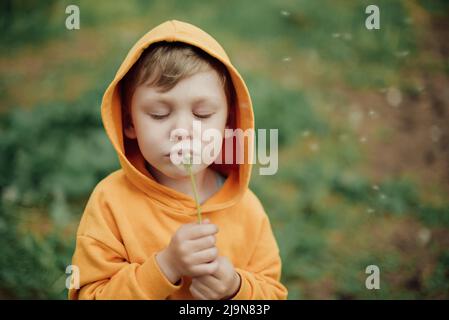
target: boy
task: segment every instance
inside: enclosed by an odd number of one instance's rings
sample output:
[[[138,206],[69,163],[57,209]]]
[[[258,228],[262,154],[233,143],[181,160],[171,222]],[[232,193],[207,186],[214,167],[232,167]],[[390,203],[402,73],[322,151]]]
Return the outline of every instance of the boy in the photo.
[[[173,19],[157,26],[138,41],[130,51],[104,95],[102,103],[102,120],[108,136],[117,152],[122,168],[102,180],[95,188],[88,201],[78,229],[73,264],[80,271],[78,276],[73,276],[68,299],[287,299],[287,290],[280,282],[281,264],[278,248],[267,216],[259,200],[248,188],[251,170],[249,155],[252,145],[246,138],[243,143],[245,161],[241,163],[222,163],[229,149],[222,149],[227,139],[222,139],[214,151],[215,156],[192,165],[204,219],[203,223],[196,222],[196,207],[189,175],[181,164],[175,164],[173,160],[178,154],[196,156],[205,152],[208,139],[198,131],[197,123],[201,123],[201,131],[216,130],[223,136],[224,129],[240,129],[244,132],[255,128],[250,96],[242,79],[219,44],[208,34],[196,27]]]

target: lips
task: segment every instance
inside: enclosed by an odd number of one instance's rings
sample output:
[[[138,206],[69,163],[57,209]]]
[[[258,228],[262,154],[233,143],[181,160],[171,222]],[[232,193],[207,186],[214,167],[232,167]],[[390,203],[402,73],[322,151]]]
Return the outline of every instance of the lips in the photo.
[[[189,155],[193,156],[198,154],[192,151],[194,150],[187,151],[189,150],[185,150],[184,153],[187,154],[191,154]],[[182,156],[183,155],[183,151],[181,150],[179,150],[178,153],[179,156]],[[167,157],[170,157],[170,154],[172,153],[168,153],[163,156]]]

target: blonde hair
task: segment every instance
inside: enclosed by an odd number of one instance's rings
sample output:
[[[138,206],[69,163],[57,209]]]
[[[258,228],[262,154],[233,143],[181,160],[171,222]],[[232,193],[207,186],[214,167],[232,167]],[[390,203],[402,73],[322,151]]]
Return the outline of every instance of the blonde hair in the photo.
[[[178,82],[199,72],[207,71],[211,69],[216,71],[221,81],[227,99],[228,109],[228,124],[233,128],[234,118],[234,106],[235,92],[229,72],[224,64],[197,47],[181,42],[169,42],[163,41],[152,44],[145,50],[137,61],[122,79],[120,85],[122,104],[122,115],[124,126],[128,126],[130,122],[130,110],[132,97],[137,87],[144,83],[158,88],[163,92],[171,90]]]

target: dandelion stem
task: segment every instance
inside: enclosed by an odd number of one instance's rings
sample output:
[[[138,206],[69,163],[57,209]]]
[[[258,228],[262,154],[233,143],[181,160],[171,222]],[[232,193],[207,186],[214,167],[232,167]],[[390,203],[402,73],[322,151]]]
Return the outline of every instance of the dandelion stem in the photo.
[[[199,202],[199,198],[196,186],[195,179],[195,178],[192,171],[192,165],[190,161],[190,158],[187,158],[185,163],[184,161],[184,166],[188,172],[190,177],[191,182],[195,200],[197,212],[198,222],[200,225],[202,222],[201,207]]]

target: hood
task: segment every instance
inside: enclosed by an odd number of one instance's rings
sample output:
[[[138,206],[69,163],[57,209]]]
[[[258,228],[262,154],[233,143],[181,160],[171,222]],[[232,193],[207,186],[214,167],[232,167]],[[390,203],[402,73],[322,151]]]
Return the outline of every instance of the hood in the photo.
[[[244,131],[248,129],[254,129],[254,118],[251,100],[248,90],[242,78],[231,62],[224,50],[214,38],[199,28],[187,23],[175,20],[169,20],[152,29],[141,38],[137,42],[130,50],[104,94],[101,109],[102,121],[107,134],[119,158],[120,165],[129,181],[161,206],[165,207],[173,212],[191,214],[196,214],[194,198],[158,183],[145,167],[145,161],[139,149],[135,140],[131,140],[124,136],[122,128],[122,118],[119,82],[138,59],[144,50],[153,43],[162,41],[173,42],[183,42],[197,47],[221,61],[228,69],[235,89],[236,97],[234,106],[236,118],[234,122],[236,126]],[[213,164],[215,170],[227,176],[226,181],[222,188],[202,205],[202,212],[221,210],[231,206],[238,202],[248,188],[251,172],[251,162],[246,159],[252,159],[253,139],[244,139],[244,148],[245,158],[244,164]],[[232,139],[234,150],[236,146],[236,139]],[[222,155],[225,151],[223,144]]]

